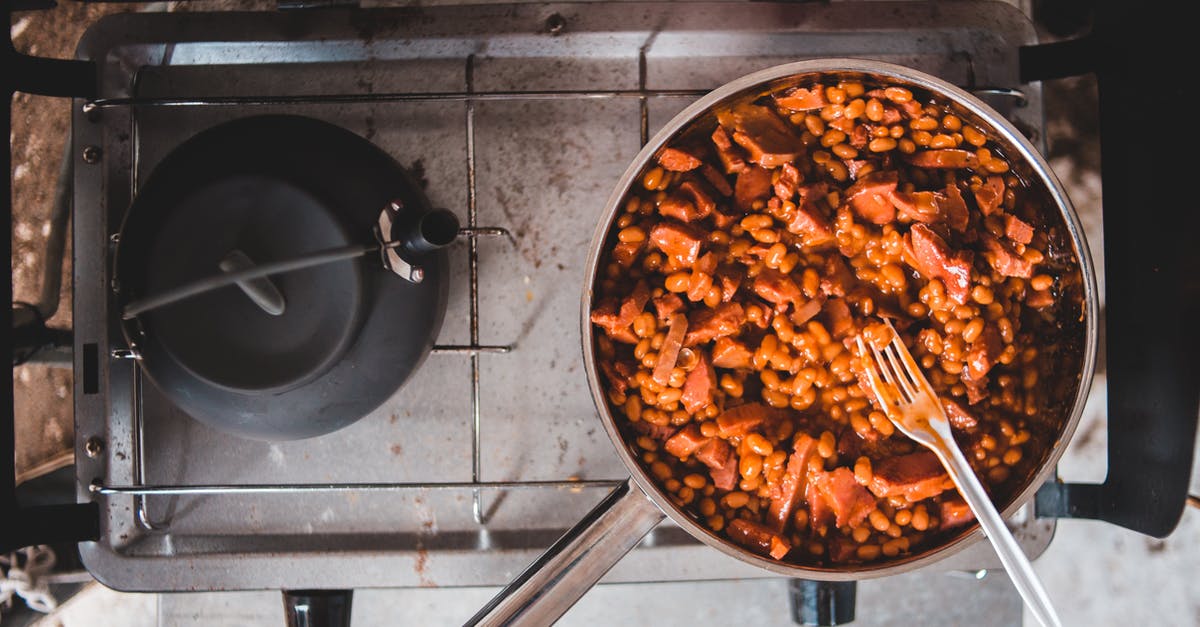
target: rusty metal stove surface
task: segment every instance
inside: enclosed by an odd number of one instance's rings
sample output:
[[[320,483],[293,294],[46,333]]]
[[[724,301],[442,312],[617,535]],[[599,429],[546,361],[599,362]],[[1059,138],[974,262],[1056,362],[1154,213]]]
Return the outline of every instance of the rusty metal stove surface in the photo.
[[[74,103],[74,154],[100,149],[101,159],[75,170],[74,269],[77,373],[97,364],[95,386],[75,385],[77,441],[99,438],[108,444],[94,456],[78,455],[79,498],[102,505],[102,539],[80,546],[87,567],[101,582],[126,591],[499,585],[508,581],[625,476],[586,392],[576,320],[587,245],[610,189],[646,137],[700,94],[740,75],[779,63],[823,56],[858,56],[906,64],[975,90],[1039,140],[1042,123],[1040,85],[1018,85],[1015,47],[1036,40],[1026,16],[1004,3],[833,3],[830,4],[652,3],[490,5],[358,12],[300,11],[260,14],[119,15],[98,22],[81,42],[79,56],[102,61],[102,98]],[[335,122],[375,142],[424,179],[432,204],[453,209],[467,228],[451,252],[453,285],[439,351],[379,410],[349,428],[315,439],[277,444],[245,440],[215,431],[179,412],[137,369],[135,352],[121,340],[111,286],[112,239],[138,185],[176,144],[202,129],[231,118],[262,113],[297,113]],[[680,530],[664,524],[611,572],[604,581],[662,581],[770,576],[697,544]],[[1013,525],[1026,552],[1039,555],[1053,536],[1054,524],[1023,511]],[[937,566],[941,570],[975,570],[999,566],[985,542]]]

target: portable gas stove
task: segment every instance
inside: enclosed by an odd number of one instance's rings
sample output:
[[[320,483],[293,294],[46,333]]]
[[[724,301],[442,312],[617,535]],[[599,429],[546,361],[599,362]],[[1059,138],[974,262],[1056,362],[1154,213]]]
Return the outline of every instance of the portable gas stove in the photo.
[[[867,57],[912,66],[974,91],[1038,142],[1044,136],[1041,79],[1078,68],[1055,64],[1024,14],[1006,4],[987,2],[923,3],[820,4],[650,3],[540,4],[206,14],[126,14],[103,19],[80,42],[79,57],[26,90],[76,96],[73,102],[75,403],[79,505],[26,512],[16,539],[77,538],[86,567],[104,584],[123,590],[163,591],[502,585],[507,582],[625,477],[586,392],[575,320],[587,246],[597,212],[618,176],[651,133],[701,94],[745,73],[790,61],[827,56]],[[463,226],[451,250],[449,310],[432,354],[398,393],[354,425],[315,439],[273,443],[238,438],[193,420],[140,372],[138,351],[121,333],[112,258],[122,217],[149,174],[182,140],[222,122],[257,114],[298,114],[330,122],[368,139],[420,177],[433,205],[454,210]],[[770,575],[707,549],[676,528],[663,524],[606,576],[607,582],[756,578]],[[1136,520],[1083,494],[1096,486],[1051,485],[1010,523],[1027,555],[1039,556],[1053,537],[1056,515],[1103,517],[1156,534],[1170,531],[1174,484],[1168,481],[1159,516]],[[955,621],[1010,625],[1021,619],[1015,591],[991,587]],[[1161,419],[1184,431],[1169,463],[1186,485],[1196,401]],[[1000,565],[986,542],[938,564],[939,571],[992,569]],[[924,571],[903,577],[903,595],[949,605]],[[886,612],[887,599],[873,598],[859,613]],[[1109,452],[1114,469],[1127,456]]]

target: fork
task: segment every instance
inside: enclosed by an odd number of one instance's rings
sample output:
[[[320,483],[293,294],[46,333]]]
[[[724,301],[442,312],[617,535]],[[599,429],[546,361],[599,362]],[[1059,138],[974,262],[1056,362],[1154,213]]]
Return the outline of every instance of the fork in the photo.
[[[948,420],[939,399],[898,334],[888,322],[892,338],[882,351],[856,337],[860,357],[875,398],[890,420],[907,436],[933,451],[942,463],[976,517],[1017,589],[1037,620],[1046,627],[1060,627],[1061,623],[1041,582],[978,479],[953,437]]]

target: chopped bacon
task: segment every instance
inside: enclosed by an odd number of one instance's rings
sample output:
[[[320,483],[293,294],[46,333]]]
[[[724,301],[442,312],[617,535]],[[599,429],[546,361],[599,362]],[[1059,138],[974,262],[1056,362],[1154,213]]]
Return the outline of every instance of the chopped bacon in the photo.
[[[730,301],[737,293],[745,276],[746,272],[744,267],[732,265],[723,265],[717,270],[714,278],[719,285],[722,294],[720,299],[724,302]]]
[[[1005,224],[1005,234],[1008,239],[1018,243],[1027,245],[1031,243],[1034,232],[1032,226],[1015,216],[1006,213],[1003,217]]]
[[[684,181],[679,186],[679,191],[690,197],[695,208],[694,219],[702,219],[708,217],[716,208],[716,202],[705,188],[703,183],[696,181]]]
[[[746,163],[742,150],[734,145],[727,131],[719,125],[714,131],[711,137],[719,158],[727,174],[732,174],[740,172],[746,167]]]
[[[718,416],[716,420],[719,437],[726,438],[745,435],[769,421],[775,421],[784,416],[784,410],[777,410],[757,402],[748,403],[727,409]]]
[[[952,427],[960,430],[969,431],[975,429],[978,425],[978,420],[958,403],[950,398],[942,397],[941,400],[943,408]]]
[[[896,209],[889,196],[895,191],[899,177],[895,171],[882,171],[869,174],[861,178],[848,188],[845,193],[845,199],[859,216],[875,224],[886,224],[895,220]]]
[[[707,182],[722,196],[727,197],[732,196],[733,190],[725,176],[710,164],[705,163],[701,168],[701,173]]]
[[[683,428],[666,440],[664,448],[670,454],[682,460],[693,454],[710,440],[701,434],[697,425],[693,423]]]
[[[771,196],[772,188],[770,171],[758,166],[748,166],[739,173],[735,184],[734,193],[735,205],[744,211],[753,210],[755,202],[764,201]]]
[[[657,362],[651,376],[655,382],[663,386],[667,385],[670,375],[676,364],[678,356],[688,325],[688,320],[685,315],[677,313],[671,316],[669,328],[662,345]]]
[[[679,172],[685,172],[693,170],[701,166],[703,162],[700,158],[680,148],[666,148],[659,152],[656,158],[658,162],[664,169]]]
[[[975,517],[973,512],[970,507],[964,500],[957,498],[951,499],[943,499],[940,505],[940,529],[946,529],[958,526],[974,521]]]
[[[712,365],[728,369],[751,368],[752,353],[742,342],[726,337],[717,339],[712,349]]]
[[[618,242],[613,249],[612,258],[623,268],[628,269],[635,263],[640,252],[645,242]]]
[[[711,438],[695,452],[696,459],[710,468],[710,474],[713,479],[714,485],[717,489],[730,490],[735,486],[738,474],[738,459],[731,446],[726,440],[718,438]]]
[[[797,87],[774,97],[775,104],[781,108],[794,112],[800,112],[820,109],[828,104],[824,90],[819,84],[809,88]]]
[[[940,200],[939,209],[944,216],[947,223],[952,229],[962,232],[967,228],[969,221],[969,215],[967,206],[959,188],[952,182],[946,185],[946,193]]]
[[[621,317],[617,312],[617,304],[615,299],[606,299],[599,303],[590,315],[590,319],[593,324],[603,329],[607,336],[616,341],[629,344],[636,344],[638,339],[631,329],[629,324],[622,324]]]
[[[736,334],[746,319],[745,313],[741,305],[735,302],[720,303],[716,309],[701,308],[689,314],[689,331],[685,337],[684,346],[690,347],[719,338]]]
[[[854,129],[849,135],[849,142],[852,147],[860,151],[868,146],[870,138],[870,131],[865,124],[855,125]]]
[[[985,248],[983,255],[996,272],[1004,276],[1024,278],[1030,278],[1032,274],[1032,265],[1013,249],[1012,245],[1005,241],[994,238],[990,234],[986,234],[981,238]]]
[[[969,387],[974,382],[982,383],[998,359],[1003,349],[1003,341],[994,325],[988,324],[980,335],[971,345],[967,353],[966,364],[962,374],[964,381]]]
[[[877,508],[877,502],[870,492],[856,481],[853,471],[845,467],[839,467],[829,472],[816,472],[808,479],[817,486],[819,494],[834,513],[836,526],[840,528],[857,527],[873,511]]]
[[[658,211],[663,217],[670,218],[686,223],[701,219],[699,212],[694,204],[690,201],[677,194],[672,194],[662,199],[658,206]]]
[[[855,281],[855,277],[847,265],[843,257],[836,255],[826,257],[820,282],[820,289],[827,296],[845,296]]]
[[[796,308],[789,317],[790,321],[797,326],[804,324],[821,312],[825,301],[826,300],[824,294],[818,294],[817,297]]]
[[[782,200],[790,200],[796,193],[801,179],[801,175],[798,169],[792,163],[785,163],[780,167],[778,180],[774,184],[775,195]]]
[[[817,440],[806,434],[802,434],[796,438],[792,453],[788,461],[785,472],[777,487],[777,494],[773,494],[768,513],[767,522],[771,529],[778,533],[784,532],[795,508],[806,488],[810,460],[816,454]]]
[[[781,536],[760,524],[742,519],[733,519],[726,529],[727,535],[736,543],[757,553],[781,560],[791,551],[791,544]]]
[[[621,393],[624,393],[628,387],[628,374],[634,370],[627,364],[621,361],[613,362],[606,360],[599,361],[600,368],[605,377],[609,382],[611,387]]]
[[[637,433],[659,441],[666,441],[675,434],[678,428],[670,425],[655,425],[642,420],[629,423],[630,427]]]
[[[872,470],[872,477],[868,487],[875,496],[885,498],[903,496],[911,502],[915,502],[941,494],[944,490],[944,484],[948,476],[940,460],[931,451],[923,450],[906,455],[887,457],[874,462]]]
[[[790,276],[773,269],[766,268],[754,279],[753,289],[756,294],[765,300],[774,304],[778,311],[784,311],[789,304],[794,305],[800,304],[803,300],[802,292]]]
[[[685,380],[681,400],[684,407],[689,413],[694,414],[712,404],[714,394],[717,388],[717,381],[715,372],[708,356],[702,353],[699,362],[689,374]]]
[[[814,478],[818,474],[812,472],[813,476],[808,479],[805,491],[805,499],[808,505],[810,527],[822,535],[826,534],[824,530],[833,519],[833,512],[828,502],[824,497]]]
[[[817,186],[809,186],[801,189],[801,200],[797,204],[792,218],[788,221],[787,230],[791,233],[801,236],[804,246],[819,247],[834,241],[835,235],[832,224],[820,211],[811,199],[818,196],[824,196],[825,185],[821,183],[819,192],[813,188]]]
[[[748,151],[750,161],[756,163],[765,168],[775,168],[787,163],[793,162],[804,153],[804,147],[799,137],[791,127],[770,108],[751,104],[739,104],[730,109],[718,113],[718,119],[724,127],[733,129],[733,140]]]
[[[925,225],[916,223],[910,230],[910,240],[912,257],[915,262],[915,269],[928,278],[941,280],[945,286],[947,294],[957,303],[965,305],[970,291],[971,255],[969,251],[952,252],[944,240]]]
[[[912,165],[924,168],[951,169],[972,168],[978,165],[978,160],[973,152],[960,149],[935,149],[918,151],[904,157],[906,161]]]
[[[681,298],[675,294],[668,292],[661,296],[653,299],[652,304],[655,308],[658,319],[663,322],[669,322],[671,315],[679,311],[683,308],[684,304]]]
[[[1031,290],[1027,296],[1025,302],[1029,307],[1038,308],[1038,309],[1050,306],[1054,304],[1054,297],[1050,290]]]
[[[989,216],[999,209],[1004,199],[1005,187],[1003,178],[998,175],[991,175],[986,180],[974,193],[976,201],[981,213],[985,216]]]
[[[687,225],[668,220],[660,223],[651,230],[650,240],[658,249],[681,265],[690,267],[698,258],[701,245],[705,239],[704,233]]]
[[[881,123],[887,126],[894,126],[902,120],[902,116],[899,110],[890,106],[885,106]]]
[[[827,300],[823,309],[829,324],[829,331],[837,338],[841,338],[846,336],[853,332],[855,328],[853,319],[850,308],[843,298],[833,298]]]
[[[650,291],[645,281],[638,281],[630,295],[622,302],[620,310],[620,322],[623,324],[631,324],[636,317],[643,311],[650,298]]]

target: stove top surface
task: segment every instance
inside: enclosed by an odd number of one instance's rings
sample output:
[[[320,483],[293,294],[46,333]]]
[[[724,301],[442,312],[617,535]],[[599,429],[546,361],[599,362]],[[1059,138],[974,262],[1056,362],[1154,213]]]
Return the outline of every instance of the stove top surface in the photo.
[[[588,244],[607,194],[645,139],[701,93],[754,70],[806,58],[857,55],[912,66],[978,92],[1039,140],[1042,125],[1040,87],[1017,82],[1016,46],[1034,41],[1034,30],[1021,13],[1002,3],[894,3],[810,5],[707,3],[686,6],[639,3],[450,7],[360,13],[314,12],[114,16],[93,27],[80,46],[81,56],[102,61],[102,98],[75,106],[74,151],[101,146],[103,160],[75,170],[75,313],[77,369],[94,368],[97,386],[75,386],[78,441],[97,435],[109,444],[97,458],[79,457],[80,497],[102,504],[102,539],[81,546],[89,571],[119,589],[162,590],[497,585],[507,582],[626,476],[588,395],[576,320]],[[346,429],[315,439],[278,443],[245,440],[211,429],[178,410],[139,370],[120,333],[111,286],[112,236],[135,191],[172,148],[199,131],[230,119],[264,113],[295,113],[329,121],[368,138],[422,178],[432,205],[452,209],[470,234],[451,248],[450,302],[435,354],[378,410]],[[604,581],[660,581],[771,576],[704,547],[666,522],[612,570]],[[1035,520],[1027,507],[1012,524],[1027,554],[1039,555],[1053,537],[1054,520]],[[995,568],[999,563],[985,542],[936,565],[935,571]],[[1020,87],[1023,107],[1006,90]]]

